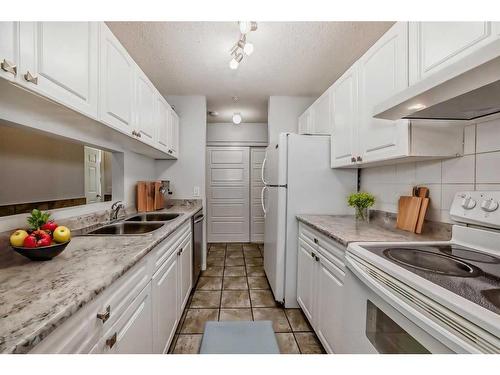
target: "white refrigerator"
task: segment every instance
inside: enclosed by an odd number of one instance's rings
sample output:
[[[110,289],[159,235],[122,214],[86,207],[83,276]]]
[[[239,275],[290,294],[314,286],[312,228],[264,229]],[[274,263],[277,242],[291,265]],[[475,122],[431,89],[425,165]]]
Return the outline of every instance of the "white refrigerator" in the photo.
[[[347,197],[349,193],[356,191],[357,179],[357,170],[330,169],[330,136],[301,135],[286,133],[280,133],[278,143],[268,145],[262,168],[262,180],[264,184],[261,194],[261,201],[265,215],[264,252],[264,269],[276,300],[289,308],[298,307],[296,296],[297,270],[298,226],[296,214],[328,214],[337,215],[353,213],[347,205]]]

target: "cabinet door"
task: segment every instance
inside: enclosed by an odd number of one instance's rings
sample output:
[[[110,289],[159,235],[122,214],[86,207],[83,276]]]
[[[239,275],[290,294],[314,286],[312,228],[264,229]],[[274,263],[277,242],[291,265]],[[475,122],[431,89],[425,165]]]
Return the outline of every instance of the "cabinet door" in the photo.
[[[193,253],[192,244],[192,238],[190,235],[187,240],[181,245],[179,259],[179,291],[180,295],[179,310],[179,316],[186,306],[190,293],[192,286],[192,251]]]
[[[344,272],[320,255],[320,261],[318,269],[317,298],[317,307],[318,311],[317,318],[317,333],[327,352],[332,353],[336,352],[336,346],[341,338],[343,320],[343,316],[342,312]]]
[[[127,134],[132,134],[133,128],[134,79],[135,75],[135,64],[126,51],[120,43],[105,24],[101,22],[100,69],[100,104],[99,117],[102,122],[119,130]]]
[[[137,75],[136,76],[136,102],[135,106],[137,130],[139,133],[140,140],[151,145],[155,145],[156,141],[156,131],[155,112],[156,90],[145,74],[136,66]]]
[[[313,248],[300,239],[299,239],[297,278],[297,301],[310,323],[314,325],[314,285],[316,262],[313,256],[315,252]]]
[[[179,317],[178,304],[179,297],[178,274],[178,256],[175,251],[164,263],[152,278],[152,303],[153,345],[154,353],[161,354],[166,352],[175,333]]]
[[[98,88],[98,23],[94,22],[20,22],[20,49],[21,53],[19,82],[26,87],[64,105],[93,118],[97,118]]]
[[[315,134],[325,134],[329,135],[332,133],[331,114],[331,89],[329,89],[319,97],[313,106],[314,110],[313,116],[312,133]]]
[[[356,163],[357,149],[358,94],[357,79],[357,65],[355,64],[348,70],[333,84],[331,97],[333,110],[332,120],[333,128],[331,142],[331,168],[349,166]]]
[[[157,131],[158,135],[157,140],[157,147],[162,150],[168,152],[169,146],[169,141],[168,137],[169,133],[169,120],[168,105],[160,94],[156,99],[156,107],[155,105],[156,118],[155,122],[157,127]]]
[[[170,109],[170,113],[169,134],[170,143],[169,150],[171,155],[176,158],[178,157],[179,147],[179,135],[180,131],[179,126],[179,118],[176,112],[172,109]]]
[[[359,111],[360,115],[358,135],[360,149],[359,151],[362,163],[399,157],[408,155],[409,149],[409,124],[407,120],[392,121],[372,118],[374,106],[387,99],[408,86],[408,24],[404,22],[398,22],[377,41],[361,58],[358,63],[359,91]]]
[[[110,330],[104,336],[92,350],[91,353],[129,354],[150,354],[153,352],[152,327],[151,294],[151,284],[149,284],[138,296]]]
[[[0,22],[0,77],[9,80],[14,80],[18,73],[19,49],[19,22],[8,22]]]
[[[413,84],[437,72],[443,68],[473,53],[481,47],[499,39],[498,26],[496,23],[488,22],[410,22],[409,36],[410,44],[409,48],[410,64],[410,84]]]
[[[298,133],[301,134],[311,134],[312,111],[310,107],[309,108],[299,117],[298,128]]]

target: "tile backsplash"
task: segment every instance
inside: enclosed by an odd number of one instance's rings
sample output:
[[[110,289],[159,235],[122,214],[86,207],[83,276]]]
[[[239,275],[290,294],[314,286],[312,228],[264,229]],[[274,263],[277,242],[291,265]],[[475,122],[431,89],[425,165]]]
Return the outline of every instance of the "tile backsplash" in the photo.
[[[431,203],[427,219],[434,221],[451,222],[449,215],[449,208],[456,192],[464,190],[500,190],[500,118],[479,123],[467,125],[464,129],[464,155],[458,158],[407,163],[363,169],[361,173],[361,189],[372,193],[377,197],[376,209],[391,212],[397,212],[397,204],[399,196],[411,194],[411,190],[414,185],[424,185],[429,187]]]

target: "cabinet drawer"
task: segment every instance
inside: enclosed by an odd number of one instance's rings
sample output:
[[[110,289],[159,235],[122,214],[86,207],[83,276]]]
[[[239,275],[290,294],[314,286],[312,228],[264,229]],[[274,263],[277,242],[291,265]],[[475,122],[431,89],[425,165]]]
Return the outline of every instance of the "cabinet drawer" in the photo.
[[[191,234],[191,220],[187,220],[184,224],[181,225],[178,229],[164,240],[154,249],[152,253],[153,265],[153,274],[157,271],[163,263],[163,262],[167,260],[172,252],[176,250],[185,239],[185,238]]]
[[[319,232],[306,225],[307,224],[300,223],[299,228],[299,237],[302,239],[316,250],[320,252],[323,256],[338,267],[343,271],[345,271],[345,249],[342,245],[338,244],[333,240]]]

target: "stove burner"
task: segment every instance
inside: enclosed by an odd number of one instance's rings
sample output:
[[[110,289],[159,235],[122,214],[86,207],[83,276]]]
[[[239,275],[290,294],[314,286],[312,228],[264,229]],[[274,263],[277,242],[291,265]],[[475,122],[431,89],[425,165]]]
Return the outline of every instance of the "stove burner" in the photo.
[[[451,246],[437,246],[438,250],[446,255],[455,257],[463,260],[483,263],[500,264],[500,259],[494,256],[464,248]]]
[[[477,277],[482,273],[480,269],[457,258],[447,255],[438,254],[423,250],[407,248],[388,248],[383,251],[384,255],[390,259],[398,263],[414,268],[426,271],[449,276],[468,277]]]

